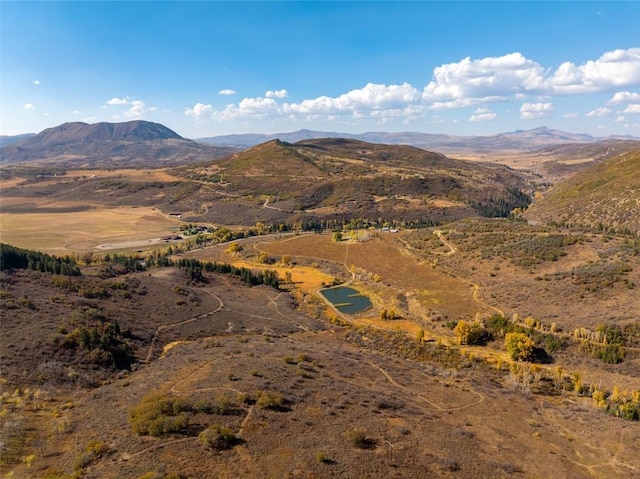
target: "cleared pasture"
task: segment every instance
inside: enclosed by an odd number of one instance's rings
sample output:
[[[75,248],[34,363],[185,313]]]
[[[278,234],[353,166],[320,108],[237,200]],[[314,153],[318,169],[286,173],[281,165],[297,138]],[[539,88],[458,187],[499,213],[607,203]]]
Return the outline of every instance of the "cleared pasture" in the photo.
[[[416,297],[424,309],[436,308],[450,318],[467,317],[474,316],[476,312],[489,313],[493,310],[475,300],[473,284],[446,274],[433,267],[430,263],[421,261],[408,251],[398,236],[390,234],[381,234],[368,241],[362,242],[344,241],[334,242],[331,235],[305,235],[280,241],[274,241],[260,244],[258,248],[272,255],[286,255],[311,259],[328,260],[343,264],[350,269],[358,268],[381,278],[379,282],[370,285],[371,289],[358,287],[365,294],[370,294],[372,289],[385,288],[384,296],[403,293],[410,297]]]
[[[11,214],[0,214],[0,241],[29,249],[34,249],[50,253],[63,254],[95,250],[100,245],[110,243],[116,246],[120,243],[147,241],[169,234],[178,224],[175,219],[168,218],[155,208],[132,208],[123,207],[110,209],[99,208],[78,212]]]

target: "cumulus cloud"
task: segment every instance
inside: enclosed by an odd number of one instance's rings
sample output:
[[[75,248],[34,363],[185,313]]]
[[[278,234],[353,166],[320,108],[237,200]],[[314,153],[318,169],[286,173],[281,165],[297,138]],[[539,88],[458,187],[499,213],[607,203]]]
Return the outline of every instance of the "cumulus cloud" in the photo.
[[[520,107],[521,119],[537,119],[550,118],[553,114],[554,109],[552,103],[525,103]]]
[[[130,102],[131,108],[124,113],[125,117],[132,119],[136,119],[142,117],[148,113],[156,110],[156,107],[147,107],[144,102],[138,100],[134,100]]]
[[[352,90],[335,98],[323,96],[297,103],[285,104],[284,109],[286,113],[303,114],[342,114],[346,112],[355,112],[391,109],[392,110],[403,109],[420,100],[420,92],[406,82],[401,85],[386,85],[369,83],[364,88]]]
[[[148,113],[155,111],[157,107],[152,107],[146,106],[144,102],[140,100],[132,100],[128,97],[121,98],[117,97],[107,100],[105,105],[101,106],[101,108],[105,108],[109,106],[118,106],[127,105],[131,107],[123,113],[125,117],[131,119],[137,119],[142,117]],[[118,114],[113,118],[119,119]]]
[[[468,120],[472,122],[489,121],[493,120],[497,118],[497,114],[489,109],[487,108],[478,108],[474,113]]]
[[[73,115],[78,115],[82,114],[82,112],[78,110],[75,110],[73,111],[72,112]]]
[[[581,65],[576,65],[570,62],[563,62],[545,82],[545,89],[550,92],[562,94],[597,92],[623,87],[640,85],[640,48],[631,48],[626,50],[620,49],[604,53],[599,59],[588,61]]]
[[[26,110],[35,110],[36,108],[34,104],[32,103],[26,103],[23,108]]]
[[[34,80],[31,82],[35,85],[39,85],[40,84],[40,80]]]
[[[619,92],[615,93],[613,97],[608,101],[608,104],[633,103],[640,102],[640,93],[633,92],[629,92],[625,91],[626,92]]]
[[[423,90],[424,101],[441,102],[444,107],[457,108],[456,100],[482,99],[488,97],[517,97],[521,95],[532,94],[552,95],[557,94],[574,94],[605,91],[615,88],[640,85],[640,48],[631,48],[626,50],[615,50],[604,54],[596,60],[591,60],[581,65],[577,65],[571,62],[564,62],[554,70],[543,66],[517,52],[511,53],[498,57],[488,57],[480,59],[465,58],[458,62],[441,65],[434,69],[433,78]],[[613,96],[617,100],[636,94],[624,92]]]
[[[629,104],[623,111],[623,113],[634,113],[632,114],[640,113],[640,104]]]
[[[282,90],[272,91],[270,90],[265,93],[265,97],[270,98],[283,98],[287,97],[288,93],[286,89],[280,89]]]
[[[610,116],[612,114],[612,110],[608,108],[604,107],[594,109],[586,114],[587,117],[598,117],[598,118]]]
[[[467,98],[502,97],[519,93],[539,90],[544,82],[544,68],[534,61],[527,59],[519,51],[499,57],[488,57],[481,59],[472,59],[468,57],[456,63],[445,64],[435,68],[432,81],[424,88],[423,97],[425,101],[437,101]]]
[[[197,119],[200,119],[205,116],[213,114],[213,107],[209,104],[197,103],[191,108],[185,109],[185,115],[193,117]]]
[[[619,123],[621,122],[625,122],[626,120],[626,118],[624,116],[620,115],[618,115],[615,120],[615,122]]]
[[[219,91],[218,90],[218,94],[223,95],[227,95],[227,96],[236,94],[236,91],[235,91],[231,89],[223,89]]]
[[[129,100],[126,98],[120,98],[114,97],[109,100],[107,100],[106,104],[109,105],[124,105],[129,104]]]
[[[264,118],[270,114],[279,112],[279,107],[275,100],[268,98],[257,97],[259,98],[246,98],[242,100],[236,105],[228,105],[224,110],[214,112],[213,115],[214,119],[226,120],[245,117]]]

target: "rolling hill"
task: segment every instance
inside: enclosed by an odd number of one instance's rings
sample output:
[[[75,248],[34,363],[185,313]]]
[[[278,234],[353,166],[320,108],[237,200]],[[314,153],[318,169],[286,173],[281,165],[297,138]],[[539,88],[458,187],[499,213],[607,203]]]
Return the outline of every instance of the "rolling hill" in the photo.
[[[53,164],[57,166],[76,165],[98,167],[122,167],[131,164],[149,166],[160,164],[180,164],[192,161],[201,161],[222,156],[234,150],[201,144],[184,138],[161,124],[137,120],[121,123],[104,123],[90,124],[79,122],[67,123],[48,129],[2,148],[0,155],[3,164],[34,162]]]
[[[302,140],[294,144],[273,140],[210,163],[181,167],[175,171],[180,177],[198,181],[201,186],[198,192],[179,202],[185,210],[193,210],[197,204],[209,203],[217,195],[225,201],[214,203],[201,218],[219,223],[229,207],[253,211],[247,221],[280,221],[293,222],[309,219],[348,217],[405,221],[417,221],[428,218],[439,221],[477,214],[506,215],[515,206],[526,206],[528,199],[520,192],[529,187],[522,175],[506,167],[451,159],[443,155],[409,146],[376,144],[344,138]]]
[[[544,199],[533,206],[527,214],[532,219],[557,222],[569,225],[584,226],[619,232],[631,232],[637,234],[640,230],[640,161],[640,146],[633,150],[603,161],[580,173],[551,189]]]

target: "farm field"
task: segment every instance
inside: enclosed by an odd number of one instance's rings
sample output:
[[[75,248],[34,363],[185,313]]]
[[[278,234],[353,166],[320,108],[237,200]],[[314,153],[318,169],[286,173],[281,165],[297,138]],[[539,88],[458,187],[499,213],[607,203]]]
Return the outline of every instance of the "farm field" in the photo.
[[[2,242],[60,255],[89,252],[107,249],[116,249],[139,248],[159,243],[158,238],[172,234],[179,223],[174,219],[167,217],[155,208],[141,207],[123,207],[119,208],[97,208],[84,211],[48,213],[0,213],[0,238]],[[56,203],[55,208],[65,207],[65,204]],[[41,206],[48,205],[42,201]]]

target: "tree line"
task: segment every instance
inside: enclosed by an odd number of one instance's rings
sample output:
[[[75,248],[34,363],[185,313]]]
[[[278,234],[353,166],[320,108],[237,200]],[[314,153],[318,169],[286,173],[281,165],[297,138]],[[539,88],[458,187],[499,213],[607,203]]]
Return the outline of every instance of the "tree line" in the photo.
[[[187,273],[188,278],[193,281],[201,281],[206,282],[206,278],[203,275],[203,271],[212,272],[231,275],[252,286],[261,285],[267,285],[279,290],[280,280],[276,272],[272,270],[254,270],[244,267],[237,267],[228,263],[214,262],[209,261],[204,262],[191,258],[182,258],[175,262],[170,262],[175,266],[184,269]]]
[[[37,271],[70,276],[78,276],[81,274],[78,266],[74,260],[68,256],[62,257],[58,257],[37,251],[24,249],[3,243],[0,243],[0,271],[10,271],[16,269],[21,269]]]
[[[276,272],[272,270],[254,270],[244,267],[237,267],[228,263],[212,262],[204,262],[191,258],[184,258],[174,261],[166,255],[160,255],[143,261],[136,254],[132,255],[118,254],[114,253],[104,255],[103,263],[117,264],[124,267],[122,272],[144,271],[150,266],[157,265],[163,267],[176,266],[186,271],[189,280],[207,282],[202,271],[233,275],[251,286],[264,284],[278,289],[280,285],[280,280]],[[0,271],[8,271],[19,269],[23,269],[70,276],[81,276],[81,271],[76,262],[68,256],[58,257],[36,251],[19,248],[0,242]]]

